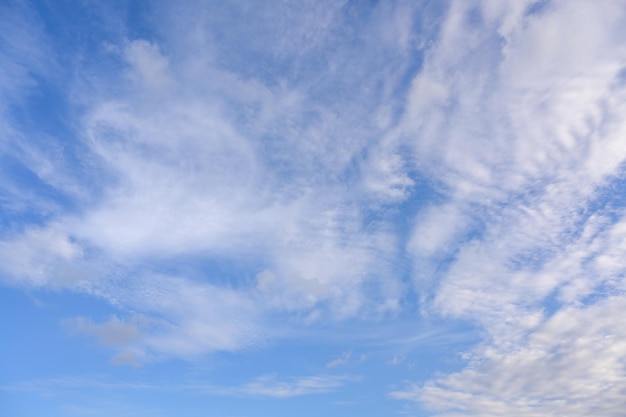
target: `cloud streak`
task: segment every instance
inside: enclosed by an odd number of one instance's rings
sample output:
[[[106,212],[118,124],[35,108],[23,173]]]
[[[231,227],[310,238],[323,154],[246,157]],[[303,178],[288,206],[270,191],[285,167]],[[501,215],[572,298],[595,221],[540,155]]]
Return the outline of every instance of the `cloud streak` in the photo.
[[[8,386],[0,386],[0,391],[33,391],[49,395],[53,393],[70,392],[84,388],[113,391],[117,390],[172,391],[191,391],[201,395],[216,396],[250,397],[282,399],[300,396],[325,394],[338,390],[343,386],[360,380],[358,377],[341,375],[315,375],[286,378],[280,378],[276,375],[270,374],[257,377],[240,385],[227,387],[202,383],[166,384],[159,384],[151,382],[112,382],[96,378],[78,377],[68,377],[34,380],[29,382]]]

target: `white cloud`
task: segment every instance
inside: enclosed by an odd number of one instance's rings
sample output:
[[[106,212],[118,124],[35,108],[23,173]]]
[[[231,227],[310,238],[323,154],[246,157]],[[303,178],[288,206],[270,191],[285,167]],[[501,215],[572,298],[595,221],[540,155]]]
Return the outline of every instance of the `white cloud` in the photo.
[[[3,158],[0,174],[0,204],[4,213],[8,216],[17,215],[29,211],[46,216],[60,212],[60,206],[57,201],[41,193],[24,186],[24,181],[11,175],[11,166],[19,161],[27,173],[45,183],[51,180],[54,174],[59,175],[55,180],[57,185],[68,178],[61,178],[60,173],[50,161],[52,155],[58,155],[59,148],[43,134],[28,134],[22,130],[15,112],[15,107],[27,105],[28,101],[37,96],[39,86],[48,82],[58,82],[58,64],[48,44],[49,40],[44,32],[43,23],[39,20],[35,11],[27,3],[10,1],[0,4],[0,24],[4,29],[0,35],[0,59],[3,63],[0,73],[0,152]],[[29,141],[40,141],[45,144],[46,150],[38,149]]]
[[[3,276],[5,283],[38,287],[48,286],[55,286],[72,283],[82,278],[81,274],[85,272],[75,267],[75,263],[81,260],[83,253],[81,247],[70,239],[61,224],[52,224],[45,228],[29,228],[21,234],[0,241],[0,270],[4,271]]]
[[[4,2],[1,6],[0,21],[5,29],[0,36],[3,47],[0,51],[0,55],[5,63],[0,73],[0,114],[4,117],[10,103],[25,98],[24,91],[28,91],[36,85],[35,76],[43,76],[47,74],[51,74],[56,64],[47,46],[47,40],[42,27],[42,22],[38,20],[36,12],[26,4],[15,2]]]
[[[440,412],[441,416],[503,416],[508,415],[525,416],[620,416],[626,404],[623,394],[626,386],[624,359],[626,355],[626,338],[620,318],[626,302],[623,296],[609,298],[592,306],[580,308],[572,307],[565,308],[550,317],[513,350],[505,352],[485,346],[473,354],[474,361],[465,370],[404,391],[396,391],[391,394],[393,398],[417,400]]]
[[[605,122],[613,123],[621,112],[621,105],[604,106],[605,99],[612,101],[624,93],[614,88],[614,80],[622,65],[623,50],[616,42],[615,32],[619,26],[620,13],[614,13],[613,6],[597,7],[587,14],[584,2],[555,3],[545,14],[522,17],[501,17],[506,21],[517,21],[517,25],[510,24],[505,39],[499,33],[502,29],[493,21],[482,26],[469,23],[463,18],[472,11],[469,3],[454,2],[439,43],[429,51],[424,69],[414,81],[402,129],[416,149],[421,166],[460,198],[470,198],[485,203],[505,197],[502,193],[519,192],[540,182],[560,178],[564,175],[592,175],[584,181],[600,181],[602,177],[614,171],[624,157],[623,152],[614,152],[619,137],[609,130],[602,141],[593,140]],[[572,63],[565,58],[550,58],[555,65],[537,64],[531,54],[540,49],[546,36],[567,37],[570,25],[577,27],[577,34],[588,34],[589,40],[579,44],[576,51],[554,45],[559,54],[569,53]],[[602,164],[595,162],[595,152],[604,153],[606,161]],[[557,55],[556,51],[545,55],[552,57]],[[510,12],[521,13],[516,8]]]
[[[84,335],[94,337],[103,344],[119,351],[111,362],[125,362],[132,357],[137,364],[172,357],[182,357],[190,360],[207,353],[217,351],[235,351],[265,344],[262,324],[264,312],[255,304],[253,295],[248,292],[224,288],[202,282],[194,282],[182,277],[152,274],[141,277],[104,280],[90,289],[91,293],[105,298],[114,305],[140,312],[125,319],[114,317],[99,325],[86,318],[77,318],[65,322],[68,329]]]
[[[405,141],[413,144],[420,169],[440,184],[446,210],[427,209],[419,213],[409,249],[426,254],[439,240],[442,245],[429,251],[436,257],[451,253],[445,262],[436,263],[435,277],[425,289],[418,270],[416,286],[429,295],[428,311],[481,324],[486,340],[468,354],[471,359],[466,369],[396,393],[392,397],[425,402],[439,416],[470,415],[485,416],[618,415],[624,404],[619,400],[621,364],[626,354],[621,347],[623,337],[613,331],[620,319],[611,312],[624,303],[622,278],[626,265],[617,254],[623,246],[623,212],[610,206],[612,182],[622,177],[626,156],[623,145],[626,89],[616,81],[626,60],[622,42],[625,17],[623,2],[596,3],[555,1],[535,13],[526,13],[531,3],[453,2],[438,43],[429,50],[423,71],[416,77],[401,130]],[[615,373],[603,371],[602,356],[616,365]],[[430,229],[436,231],[433,239],[424,239]],[[466,239],[450,237],[454,230]],[[564,317],[577,317],[565,326]],[[616,335],[604,340],[604,333]]]
[[[448,204],[441,206],[433,206],[422,210],[415,226],[413,230],[411,239],[408,243],[408,250],[416,257],[424,257],[439,256],[446,253],[449,249],[466,231],[470,222],[468,218],[468,209],[457,204]]]
[[[389,365],[396,366],[402,364],[405,360],[407,358],[401,355],[394,355],[390,362],[389,361]]]
[[[579,16],[580,9],[572,2],[545,15],[527,17],[530,23],[519,23],[519,42],[506,45],[507,51],[493,78],[498,88],[488,95],[482,94],[487,105],[499,106],[503,91],[508,98],[524,89],[524,97],[535,97],[530,101],[508,100],[487,115],[493,124],[481,130],[490,143],[480,144],[482,139],[459,132],[471,141],[473,149],[465,153],[464,166],[455,160],[436,168],[444,173],[443,177],[459,179],[455,173],[462,168],[464,176],[473,177],[472,184],[482,183],[481,188],[474,188],[471,195],[465,194],[464,182],[447,184],[454,198],[449,204],[465,211],[466,201],[489,202],[479,214],[485,226],[474,239],[455,248],[458,252],[454,261],[449,267],[436,300],[441,309],[458,313],[482,305],[489,311],[489,304],[520,303],[532,305],[546,297],[561,281],[571,278],[536,274],[548,260],[556,256],[577,239],[576,231],[586,220],[585,208],[621,170],[626,154],[614,151],[621,138],[623,105],[605,107],[604,102],[611,102],[624,95],[624,90],[614,88],[614,79],[620,58],[609,58],[604,54],[612,45],[610,39],[577,53],[598,54],[596,64],[587,66],[582,74],[576,65],[565,65],[537,77],[532,87],[514,75],[523,71],[518,64],[508,67],[520,49],[517,45],[526,39],[527,32],[559,29],[561,34],[566,33],[570,23],[554,16]],[[497,176],[476,175],[471,160],[482,159],[485,152],[493,154],[493,162],[484,165]],[[529,111],[534,112],[532,117],[500,129],[497,115],[514,120]],[[603,21],[593,13],[586,23],[589,31],[596,30]],[[480,97],[473,86],[458,92],[460,97]],[[476,120],[460,125],[467,133],[480,120],[485,118],[478,115]],[[534,85],[541,82],[553,86],[548,93]],[[430,227],[438,230],[437,225],[454,223],[434,219]],[[451,117],[474,113],[471,109],[452,113]],[[444,156],[457,146],[453,143],[440,151]],[[525,148],[504,147],[511,139]],[[579,144],[570,147],[562,141],[577,140]],[[603,107],[601,121],[594,122],[595,116]],[[501,160],[509,160],[512,164],[505,167],[499,166]],[[459,83],[471,76],[458,74]],[[505,77],[510,80],[499,85],[497,80]],[[606,155],[602,163],[595,156],[599,154]],[[483,45],[479,51],[483,54],[490,49]],[[490,299],[488,294],[493,294],[503,298]],[[581,130],[580,123],[587,123],[585,130]],[[607,58],[613,60],[612,66],[606,63]],[[512,109],[507,103],[517,103]],[[610,7],[602,13],[611,13]]]
[[[181,391],[197,393],[201,395],[247,397],[264,397],[282,399],[308,395],[317,395],[335,391],[349,383],[360,381],[358,377],[351,376],[323,375],[325,374],[285,378],[281,378],[274,374],[270,374],[257,377],[239,385],[231,386],[216,385],[201,382],[193,383],[163,383],[135,381],[116,382],[93,377],[63,377],[33,380],[13,385],[0,385],[0,391],[32,391],[48,395],[63,392],[72,393],[79,389],[95,389],[101,392],[105,390],[151,390],[168,392]]]
[[[99,324],[88,318],[70,320],[67,325],[117,351],[112,364],[136,364],[171,357],[195,358],[209,352],[261,346],[266,337],[289,332],[267,326],[265,319],[288,314],[300,323],[376,316],[420,307],[426,314],[465,319],[481,325],[485,340],[467,355],[472,360],[466,369],[392,395],[425,402],[445,414],[504,415],[611,413],[621,404],[614,394],[622,387],[618,369],[624,356],[616,312],[622,304],[625,239],[623,213],[601,203],[612,181],[623,176],[626,99],[623,70],[626,60],[623,1],[553,1],[529,14],[533,1],[502,2],[486,1],[452,1],[435,43],[411,37],[413,9],[381,5],[352,31],[341,4],[260,3],[245,10],[237,4],[216,6],[210,14],[192,1],[181,6],[180,14],[158,9],[160,41],[125,40],[106,48],[124,71],[79,80],[71,87],[85,115],[75,127],[86,166],[69,167],[37,145],[19,147],[16,158],[46,184],[75,200],[78,207],[72,214],[50,209],[41,226],[24,226],[0,240],[0,260],[5,284],[52,288],[63,286],[106,299],[126,313]],[[233,395],[285,397],[336,390],[345,379],[319,376],[283,380],[268,376],[220,392]],[[412,266],[421,304],[403,303],[403,249]],[[205,260],[242,262],[251,265],[244,278],[195,266]],[[20,51],[19,65],[3,72],[28,85],[27,68],[40,66]],[[425,47],[422,66],[403,103],[404,78],[419,59],[416,46]],[[437,202],[423,205],[414,189],[423,181],[437,191]],[[13,185],[6,193],[20,197],[13,210],[26,206],[29,198]],[[589,381],[598,400],[584,394],[578,380]],[[607,364],[617,366],[613,373],[580,368],[585,362],[604,370]],[[13,93],[4,76],[0,86],[4,98]],[[22,52],[40,41],[30,33]],[[403,218],[412,208],[420,208],[412,222]],[[534,387],[532,370],[546,378]],[[408,334],[406,344],[427,343]],[[273,12],[289,18],[268,19]],[[103,93],[102,84],[117,86]]]
[[[327,376],[323,375],[302,377],[285,380],[280,380],[273,375],[265,375],[257,378],[239,387],[219,389],[215,392],[227,395],[281,398],[286,398],[305,395],[320,394],[334,391],[346,384],[346,383],[354,380],[354,378],[342,376]]]
[[[143,40],[137,40],[129,43],[124,50],[124,57],[130,66],[129,75],[132,81],[147,89],[163,89],[168,87],[173,83],[168,66],[168,61],[161,53],[156,45]]]
[[[348,363],[352,354],[352,351],[346,351],[341,354],[341,356],[327,363],[326,366],[328,368],[334,368],[338,366],[344,365]]]
[[[331,52],[332,83],[344,83],[347,89],[339,101],[334,87],[325,81],[314,87],[309,75],[295,77],[288,71],[275,80],[250,74],[223,45],[216,44],[209,15],[197,12],[197,5],[186,4],[175,14],[156,8],[163,18],[161,43],[140,39],[106,44],[107,59],[120,58],[124,72],[101,75],[94,80],[80,79],[72,89],[85,114],[78,129],[89,176],[81,184],[83,170],[76,177],[80,186],[61,179],[67,168],[53,160],[45,176],[48,183],[76,198],[79,209],[73,214],[55,215],[56,239],[77,252],[65,260],[79,279],[69,283],[49,271],[53,256],[17,253],[14,244],[22,240],[32,253],[34,247],[28,234],[4,240],[4,254],[16,257],[15,265],[4,266],[12,276],[28,269],[30,276],[40,276],[41,285],[63,285],[107,299],[119,307],[164,318],[160,331],[152,328],[136,343],[146,355],[192,356],[214,350],[241,348],[257,342],[264,330],[254,315],[299,311],[305,321],[386,314],[398,310],[401,285],[392,275],[398,244],[386,219],[369,224],[361,202],[386,203],[389,192],[400,199],[411,185],[397,151],[391,146],[365,161],[364,151],[384,130],[363,125],[363,116],[372,108],[385,107],[375,92],[364,94],[363,84],[385,85],[387,101],[402,74],[384,58],[356,50],[348,32],[338,40],[340,51],[328,47],[329,34],[342,28],[341,4],[317,6],[315,16],[308,13],[280,22],[301,35],[284,38],[278,29],[252,26],[241,33],[255,42],[264,36],[278,36],[289,45],[264,42],[258,53],[289,61],[294,68],[319,61],[319,56]],[[162,266],[208,258],[216,260],[253,259],[259,282],[229,282],[229,277],[204,275],[193,268],[151,281]],[[371,38],[371,47],[389,54],[406,54],[408,22],[399,9],[389,8],[371,18],[378,31],[385,31],[384,39]],[[187,308],[172,308],[155,302],[146,289],[167,282],[175,288],[170,291],[188,299]],[[363,189],[361,177],[350,178],[360,165],[389,173],[389,179],[376,184],[374,194]],[[382,70],[375,81],[361,65],[374,62]],[[31,164],[39,170],[51,161],[41,151]],[[388,29],[387,20],[402,21],[397,33]],[[211,309],[209,300],[226,298]],[[97,177],[97,193],[88,183]],[[117,86],[105,92],[102,83]],[[57,257],[58,247],[46,249]]]

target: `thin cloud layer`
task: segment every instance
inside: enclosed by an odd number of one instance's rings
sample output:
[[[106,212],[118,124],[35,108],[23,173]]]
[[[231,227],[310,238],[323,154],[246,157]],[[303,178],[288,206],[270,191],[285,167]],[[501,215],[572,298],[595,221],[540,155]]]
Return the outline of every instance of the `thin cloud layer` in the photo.
[[[154,15],[165,19],[163,42],[122,38],[116,43],[108,41],[99,45],[101,60],[116,62],[118,71],[90,82],[81,78],[75,87],[84,107],[75,137],[91,177],[99,176],[98,187],[56,180],[74,168],[53,156],[42,162],[51,167],[41,181],[74,200],[75,209],[55,216],[53,221],[8,232],[1,254],[10,284],[40,287],[68,288],[102,297],[117,306],[147,314],[164,315],[165,322],[191,328],[160,336],[140,347],[143,353],[182,355],[243,347],[266,330],[258,327],[262,315],[296,311],[308,322],[390,313],[398,309],[402,283],[392,275],[400,244],[388,220],[366,221],[370,204],[381,204],[353,173],[367,148],[376,138],[356,116],[380,105],[369,98],[360,103],[348,99],[350,90],[361,95],[361,85],[346,84],[342,102],[329,107],[331,85],[320,79],[315,89],[309,74],[299,75],[300,67],[329,51],[323,44],[333,32],[339,35],[340,47],[336,59],[346,59],[339,52],[357,53],[352,44],[362,36],[338,32],[343,24],[339,9],[319,10],[326,23],[316,20],[310,29],[321,46],[315,47],[307,36],[292,47],[304,56],[297,57],[281,47],[290,68],[269,79],[248,73],[225,57],[217,62],[211,32],[198,3],[181,6],[183,21],[173,20],[166,6],[156,8]],[[194,287],[209,300],[233,296],[242,303],[225,303],[211,313],[202,308],[175,312],[157,304],[147,295],[168,281],[167,288]],[[165,278],[160,269],[179,269],[182,261],[196,263],[207,257],[223,263],[248,258],[254,266],[245,281],[205,274],[191,267]],[[385,32],[387,19],[395,19],[398,12],[390,10],[372,20]],[[201,328],[214,329],[213,320],[222,321],[222,316],[237,317],[232,326],[219,326],[207,334]],[[251,26],[243,36],[268,36],[267,28]],[[276,55],[272,42],[254,53]],[[366,83],[390,82],[383,71],[377,81],[360,76]],[[181,25],[197,28],[207,39],[192,30],[174,34]],[[346,68],[328,81],[335,83],[347,78]],[[397,45],[395,54],[403,54],[407,45]],[[103,83],[116,85],[116,89],[105,92]],[[383,43],[396,42],[388,33]],[[371,48],[382,51],[382,45],[373,44]]]
[[[58,318],[68,336],[87,337],[110,352],[109,364],[148,368],[183,360],[195,365],[222,353],[248,359],[262,352],[307,351],[298,371],[285,376],[269,369],[237,367],[239,383],[205,384],[205,395],[282,398],[342,392],[353,379],[331,372],[358,367],[372,371],[359,381],[385,381],[379,397],[417,402],[418,413],[441,416],[617,416],[624,408],[626,336],[618,324],[625,304],[626,232],[623,197],[626,154],[626,3],[619,1],[457,1],[418,5],[401,1],[367,6],[350,2],[157,2],[146,8],[118,10],[103,4],[83,8],[93,25],[88,30],[41,6],[0,5],[9,27],[1,36],[0,57],[11,63],[0,70],[1,172],[0,284],[28,292],[80,295],[107,304],[106,314],[80,304]],[[81,33],[71,42],[49,22],[62,22]],[[367,361],[350,360],[353,347],[367,340]],[[436,336],[437,354],[420,341]],[[312,344],[303,334],[325,334]],[[330,339],[335,340],[334,354],[324,353]]]
[[[416,153],[451,196],[447,208],[421,220],[412,239],[415,253],[429,252],[428,243],[454,236],[462,244],[449,243],[446,252],[454,254],[431,291],[433,309],[446,315],[479,321],[488,335],[483,343],[467,353],[470,362],[464,370],[391,394],[394,398],[415,400],[441,412],[435,415],[525,416],[570,415],[619,415],[623,407],[623,353],[617,327],[617,311],[624,306],[622,278],[626,264],[607,253],[620,252],[623,211],[613,196],[624,172],[624,84],[620,80],[624,59],[623,37],[624,5],[613,2],[593,6],[585,2],[550,2],[535,9],[484,2],[479,7],[458,1],[452,5],[439,42],[430,52],[425,69],[413,82],[412,104],[407,111],[405,131],[422,132],[428,140],[415,140]],[[461,36],[468,37],[460,54],[457,42]],[[435,239],[421,243],[431,233]]]

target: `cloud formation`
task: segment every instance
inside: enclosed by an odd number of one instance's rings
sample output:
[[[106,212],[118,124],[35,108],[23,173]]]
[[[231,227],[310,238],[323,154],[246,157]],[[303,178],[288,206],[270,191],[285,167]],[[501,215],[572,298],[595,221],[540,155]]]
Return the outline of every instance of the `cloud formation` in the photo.
[[[335,391],[347,384],[357,382],[360,378],[352,376],[313,375],[280,379],[275,375],[269,374],[253,378],[247,382],[234,386],[213,385],[202,383],[165,384],[150,382],[115,382],[93,377],[64,377],[52,379],[39,379],[11,386],[0,386],[0,391],[18,391],[25,392],[32,391],[41,393],[58,395],[62,392],[72,393],[82,388],[96,389],[102,391],[169,391],[185,391],[214,396],[269,398],[279,399],[295,397],[306,395],[318,395]]]
[[[418,5],[401,1],[364,6],[346,2],[272,2],[157,2],[145,12],[143,30],[127,28],[120,14],[104,5],[90,9],[95,25],[74,45],[48,34],[35,9],[7,2],[0,11],[9,29],[0,34],[0,57],[11,63],[0,70],[1,197],[0,284],[23,289],[77,293],[105,300],[116,313],[96,320],[88,310],[63,320],[67,332],[89,337],[113,351],[112,364],[134,366],[176,358],[192,362],[216,352],[240,352],[267,347],[325,325],[337,332],[336,339],[411,319],[422,329],[456,329],[459,322],[476,331],[478,342],[459,351],[463,364],[390,389],[392,398],[415,401],[440,416],[617,416],[624,409],[625,335],[618,324],[625,304],[626,234],[624,199],[626,116],[626,5],[623,0],[473,1],[455,0]],[[208,394],[284,398],[335,391],[352,379],[343,376],[321,375],[297,378],[269,374],[232,387],[205,386]],[[454,345],[461,337],[434,331],[380,337],[379,345],[404,347],[388,355],[393,365],[408,360],[415,345]],[[342,345],[343,355],[325,364],[328,371],[350,361],[351,350]]]
[[[430,291],[433,310],[452,317],[463,317],[481,323],[486,333],[485,341],[468,353],[469,364],[464,370],[391,394],[393,398],[412,399],[430,406],[439,415],[522,416],[573,415],[619,415],[624,406],[621,398],[624,354],[619,336],[613,337],[618,320],[614,312],[624,305],[622,280],[625,264],[609,254],[620,250],[623,210],[614,206],[612,194],[624,173],[624,84],[619,80],[626,56],[620,39],[625,17],[622,4],[611,2],[592,6],[585,2],[511,3],[485,2],[453,2],[437,45],[430,50],[425,68],[415,79],[403,131],[421,133],[420,140],[413,142],[421,163],[441,184],[450,198],[445,207],[421,219],[411,240],[415,253],[429,253],[430,245],[454,235],[445,252],[453,256]],[[428,261],[418,258],[417,278],[422,269],[430,273]]]

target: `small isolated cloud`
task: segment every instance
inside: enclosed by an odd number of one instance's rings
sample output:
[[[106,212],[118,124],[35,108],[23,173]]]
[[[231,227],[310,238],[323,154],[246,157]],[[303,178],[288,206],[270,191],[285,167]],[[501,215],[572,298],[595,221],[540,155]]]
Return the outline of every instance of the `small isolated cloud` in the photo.
[[[352,351],[346,351],[341,354],[341,356],[327,363],[326,366],[328,368],[334,368],[348,363],[352,354]]]
[[[339,389],[347,383],[355,381],[355,377],[339,376],[323,376],[325,375],[290,378],[282,381],[273,375],[265,375],[257,378],[241,386],[237,387],[222,389],[217,389],[215,393],[226,395],[262,397],[281,398],[286,398],[307,395],[327,393]]]
[[[395,366],[399,365],[405,361],[406,357],[403,355],[395,355],[389,362],[390,365]]]

